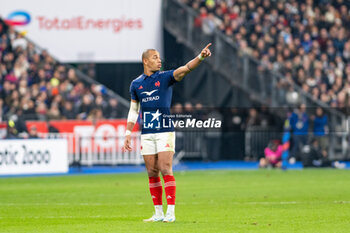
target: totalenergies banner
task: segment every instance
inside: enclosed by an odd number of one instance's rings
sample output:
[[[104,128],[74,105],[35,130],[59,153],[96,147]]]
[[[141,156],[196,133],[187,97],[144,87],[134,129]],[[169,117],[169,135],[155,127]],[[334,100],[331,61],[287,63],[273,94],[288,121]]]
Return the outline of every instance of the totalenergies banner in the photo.
[[[150,48],[156,48],[162,55],[161,10],[161,0],[101,0],[97,1],[75,0],[63,0],[57,1],[37,0],[33,1],[23,0],[0,0],[0,17],[4,19],[7,23],[14,26],[17,31],[26,32],[27,37],[32,40],[40,46],[46,49],[62,62],[141,62],[141,55],[143,50]]]

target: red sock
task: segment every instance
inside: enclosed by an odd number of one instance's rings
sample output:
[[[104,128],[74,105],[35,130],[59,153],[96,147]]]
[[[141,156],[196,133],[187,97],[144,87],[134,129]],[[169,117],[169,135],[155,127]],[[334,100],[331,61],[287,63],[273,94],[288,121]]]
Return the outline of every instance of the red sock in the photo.
[[[165,190],[167,202],[168,205],[175,205],[176,188],[176,184],[174,176],[168,175],[164,176],[163,175]]]
[[[149,187],[151,195],[154,205],[162,205],[162,185],[160,177],[149,177]]]

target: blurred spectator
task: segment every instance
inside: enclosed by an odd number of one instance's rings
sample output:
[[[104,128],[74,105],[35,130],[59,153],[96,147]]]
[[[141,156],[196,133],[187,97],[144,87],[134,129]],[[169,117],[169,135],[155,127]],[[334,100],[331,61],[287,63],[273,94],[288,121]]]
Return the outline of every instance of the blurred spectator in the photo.
[[[330,167],[341,168],[339,169],[345,168],[345,164],[341,163],[337,161],[333,162],[329,160],[327,152],[322,150],[320,147],[318,140],[314,138],[313,140],[312,138],[310,145],[306,145],[303,147],[301,159],[304,167]]]
[[[93,96],[89,94],[85,94],[82,98],[82,101],[79,105],[78,110],[78,118],[81,119],[86,119],[93,107]]]
[[[16,38],[13,40],[12,45],[13,49],[15,49],[15,50],[19,47],[20,47],[22,51],[23,49],[23,51],[27,49],[28,42],[27,41],[24,37],[26,35],[26,31],[21,31],[23,32],[18,33]]]
[[[292,131],[293,137],[293,141],[292,145],[291,154],[295,159],[299,159],[300,157],[300,152],[302,147],[307,143],[307,139],[309,126],[309,118],[306,112],[306,106],[305,104],[301,104],[298,109],[291,114],[290,120],[290,124]]]
[[[204,120],[209,118],[207,117],[214,117],[212,118],[219,117],[216,119],[220,118],[220,113],[218,113],[214,107],[211,107],[207,109],[205,109],[201,103],[197,103],[194,105],[192,117],[197,119]],[[211,115],[212,112],[212,116],[208,116]],[[208,113],[209,115],[207,115]]]
[[[280,168],[282,167],[282,163],[281,158],[283,150],[283,146],[280,144],[278,140],[271,140],[268,145],[265,149],[264,152],[264,157],[260,159],[259,163],[259,167],[261,168],[272,167]]]
[[[327,135],[329,130],[328,127],[328,118],[326,114],[324,113],[322,108],[318,107],[316,110],[316,114],[317,115],[313,116],[313,134],[319,145],[322,150],[326,150],[328,147],[328,135]]]
[[[108,104],[104,99],[102,95],[97,95],[94,102],[94,107],[100,109],[101,109],[105,116],[107,116],[108,112],[107,113],[108,109],[108,107],[107,109]]]
[[[18,133],[18,132],[15,126],[15,122],[13,120],[9,120],[7,126],[7,132],[6,139],[17,139],[19,138]]]
[[[27,127],[26,126],[25,122],[25,118],[21,109],[18,109],[9,116],[9,123],[10,121],[12,126],[13,124],[16,129],[17,135],[18,137],[22,137],[26,138],[28,135]]]
[[[253,126],[259,126],[261,122],[260,119],[260,118],[256,109],[254,108],[250,108],[249,111],[248,117],[246,121],[246,126],[247,128]]]
[[[39,102],[37,103],[36,112],[38,119],[39,120],[43,121],[47,120],[47,107],[45,103],[43,102]]]
[[[73,108],[73,106],[72,102],[68,101],[65,101],[64,106],[63,104],[62,114],[62,118],[65,119],[69,120],[74,119],[75,119],[76,114]]]
[[[191,115],[192,115],[194,110],[193,106],[190,102],[186,102],[184,105],[183,111],[184,109],[184,114]]]
[[[177,103],[173,105],[171,111],[171,113],[176,115],[177,114],[183,114],[183,107],[181,103]]]
[[[87,120],[95,122],[99,120],[103,120],[104,119],[102,110],[98,108],[93,108],[95,109],[92,109],[87,117]]]
[[[2,122],[3,114],[3,99],[0,99],[0,122]]]
[[[230,108],[224,112],[223,121],[223,130],[224,132],[223,137],[222,148],[221,153],[223,154],[224,158],[229,159],[235,156],[240,159],[243,159],[245,154],[245,132],[244,134],[245,127],[245,123],[246,113],[244,109],[234,108]],[[228,148],[227,145],[232,145]]]
[[[119,107],[118,106],[118,100],[115,98],[111,98],[108,103],[109,103],[105,111],[106,111],[106,114],[105,114],[108,119],[114,119],[122,117],[122,112],[121,112]]]
[[[276,124],[274,119],[270,113],[268,111],[268,107],[264,105],[262,106],[261,106],[259,114],[260,116],[260,125],[264,127],[272,126],[276,127]]]
[[[51,106],[47,113],[48,119],[51,120],[60,120],[61,118],[61,114],[57,104],[51,104]]]
[[[29,137],[30,139],[34,139],[39,138],[36,126],[34,125],[30,127],[29,132]]]

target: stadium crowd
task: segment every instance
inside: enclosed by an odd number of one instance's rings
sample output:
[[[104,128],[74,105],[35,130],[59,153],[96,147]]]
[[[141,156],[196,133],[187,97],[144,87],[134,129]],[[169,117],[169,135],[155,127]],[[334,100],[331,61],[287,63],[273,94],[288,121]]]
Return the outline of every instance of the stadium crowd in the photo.
[[[283,74],[286,79],[279,85],[285,88],[285,80],[296,83],[301,86],[304,91],[310,93],[314,99],[320,100],[332,107],[336,107],[350,114],[350,38],[349,30],[350,20],[350,1],[342,0],[293,0],[287,1],[277,0],[181,0],[200,13],[193,24],[197,27],[202,27],[208,34],[217,28],[233,39],[234,43],[245,53],[261,61],[263,69],[275,70]]]
[[[55,60],[44,50],[40,51],[30,42],[24,38],[25,32],[18,33],[11,27],[7,26],[4,22],[0,20],[0,121],[15,120],[13,121],[36,120],[80,119],[94,120],[116,118],[122,117],[117,99],[108,97],[104,86],[96,84],[89,85],[78,78],[74,69],[61,64]]]

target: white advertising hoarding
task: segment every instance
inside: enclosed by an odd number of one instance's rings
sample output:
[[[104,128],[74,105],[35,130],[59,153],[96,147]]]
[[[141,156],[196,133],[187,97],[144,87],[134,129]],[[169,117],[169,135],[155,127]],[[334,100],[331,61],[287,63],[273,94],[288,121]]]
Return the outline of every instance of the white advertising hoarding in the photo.
[[[57,1],[37,0],[33,1],[23,0],[0,0],[0,17],[10,24],[14,26],[17,31],[23,31],[28,32],[26,36],[40,46],[46,49],[62,62],[141,62],[141,55],[144,50],[150,48],[156,48],[162,55],[161,0],[101,0],[97,1],[87,0],[63,0]]]
[[[29,139],[23,140],[0,140],[0,175],[35,174],[64,173],[68,173],[68,153],[67,140],[63,139]]]

